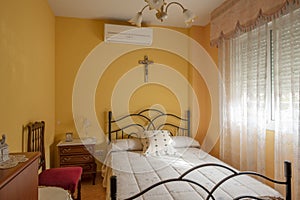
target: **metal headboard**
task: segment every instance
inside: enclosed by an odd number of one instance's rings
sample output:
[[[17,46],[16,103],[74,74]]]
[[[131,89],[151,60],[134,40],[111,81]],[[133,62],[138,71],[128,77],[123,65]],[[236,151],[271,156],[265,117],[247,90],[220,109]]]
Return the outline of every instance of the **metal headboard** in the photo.
[[[145,109],[137,113],[131,113],[121,117],[113,119],[113,115],[111,111],[109,111],[108,116],[109,122],[108,129],[108,133],[109,141],[113,140],[111,139],[114,134],[116,139],[121,139],[137,136],[138,132],[148,130],[153,130],[168,129],[172,135],[175,135],[175,132],[170,129],[176,130],[176,135],[182,135],[191,136],[190,129],[190,111],[188,110],[185,118],[180,117],[174,114],[165,113],[157,109],[149,108],[150,109]],[[166,120],[163,124],[158,121],[163,118],[166,117],[173,120]],[[136,118],[137,120],[127,124],[125,121],[132,118]],[[133,127],[135,127],[138,131],[130,132],[125,131]],[[150,112],[154,113],[154,117],[150,118],[147,114],[151,113]],[[124,121],[125,125],[119,125]]]

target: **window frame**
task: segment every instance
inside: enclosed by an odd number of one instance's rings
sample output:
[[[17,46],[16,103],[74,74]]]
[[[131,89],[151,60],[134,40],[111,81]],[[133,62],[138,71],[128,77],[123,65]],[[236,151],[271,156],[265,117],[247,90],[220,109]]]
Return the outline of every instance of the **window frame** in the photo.
[[[268,41],[267,51],[267,67],[268,73],[267,80],[268,78],[267,85],[267,112],[267,130],[275,131],[275,96],[274,69],[274,46],[273,41],[274,43],[274,38],[272,26],[272,22],[271,21],[268,25],[268,33],[267,37]]]

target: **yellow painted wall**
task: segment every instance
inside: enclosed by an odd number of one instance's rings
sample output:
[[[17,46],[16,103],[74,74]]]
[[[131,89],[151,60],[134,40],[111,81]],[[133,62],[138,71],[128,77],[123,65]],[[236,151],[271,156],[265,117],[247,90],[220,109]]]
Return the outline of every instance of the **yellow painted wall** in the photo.
[[[102,127],[107,127],[107,114],[111,109],[111,102],[112,94],[116,85],[118,80],[127,73],[131,70],[138,65],[138,60],[142,60],[144,57],[144,55],[148,55],[150,60],[152,60],[156,63],[162,63],[169,66],[172,66],[182,74],[183,76],[188,77],[188,63],[184,60],[177,56],[168,52],[162,50],[152,49],[141,50],[135,51],[119,57],[118,59],[111,64],[99,81],[96,96],[96,106],[98,118],[100,123]],[[173,113],[180,113],[180,109],[178,101],[174,95],[166,88],[160,85],[155,86],[151,83],[142,85],[133,95],[131,99],[120,99],[120,101],[128,101],[129,106],[131,112],[136,112],[148,108],[154,104],[154,102],[164,105],[166,110]],[[154,76],[156,76],[159,74],[154,74],[151,68],[151,64],[149,67],[149,79]],[[140,74],[141,77],[131,77],[134,79],[144,77],[144,73],[142,70]],[[167,101],[174,97],[173,102]]]
[[[55,109],[56,117],[56,142],[63,139],[66,132],[70,131],[75,133],[75,138],[77,132],[74,124],[72,110],[72,92],[76,74],[80,66],[85,59],[94,48],[103,41],[104,25],[105,21],[99,20],[76,19],[72,18],[56,17],[56,25],[55,30],[56,38],[55,42],[56,46],[55,52],[56,58],[55,64],[56,68],[55,84],[55,98],[56,105]],[[196,92],[198,100],[200,101],[201,115],[202,116],[197,138],[200,142],[204,138],[210,119],[210,98],[207,87],[200,74],[191,66],[189,62],[178,56],[166,51],[147,48],[149,49],[138,50],[121,56],[112,63],[111,63],[99,81],[95,97],[95,105],[99,122],[104,131],[106,128],[107,113],[111,108],[111,96],[114,87],[119,78],[138,65],[138,60],[143,59],[144,55],[148,55],[150,59],[167,66],[171,66],[182,74],[182,76],[186,77]],[[143,109],[154,101],[149,99],[144,95],[146,91],[148,92],[154,88],[159,88],[160,94],[164,94],[163,101],[165,101],[172,97],[171,93],[168,89],[158,85],[149,84],[138,89],[129,101],[132,111],[141,110],[141,102],[145,103]],[[190,29],[173,28],[175,30],[187,35],[192,31],[192,36],[199,42],[208,47],[207,42],[209,39],[209,28],[204,28],[198,29],[194,27]],[[178,103],[176,102],[168,106],[168,110],[178,112]],[[209,49],[210,53],[216,55],[217,49]],[[149,76],[153,75],[149,70]],[[202,38],[198,41],[197,38]]]
[[[218,49],[215,47],[211,47],[210,42],[210,24],[208,24],[208,25],[204,27],[196,26],[192,26],[190,30],[189,31],[189,35],[202,45],[209,54],[217,66],[218,62]],[[219,157],[220,143],[219,139],[210,153],[214,156],[217,157]],[[195,83],[194,84],[195,86],[199,86],[199,84]],[[201,139],[203,138],[199,138],[199,141],[203,140]]]
[[[189,31],[189,35],[202,45],[212,58],[216,65],[218,64],[218,50],[216,47],[212,47],[210,44],[210,24],[207,24],[209,25],[203,27],[199,26],[192,26]]]
[[[98,44],[102,41],[103,35],[103,26],[104,22],[95,20],[88,20],[56,17],[55,34],[56,35],[55,42],[55,100],[56,104],[55,108],[56,120],[56,124],[55,129],[57,142],[64,137],[67,131],[76,133],[72,112],[72,98],[73,86],[76,74],[81,64],[90,51]]]
[[[139,59],[143,59],[144,55],[148,55],[150,60],[152,60],[156,63],[163,64],[178,72],[186,79],[188,84],[194,84],[193,88],[197,96],[200,108],[200,115],[203,117],[201,123],[199,121],[198,138],[201,143],[203,139],[208,127],[210,116],[210,102],[207,88],[204,81],[197,71],[185,60],[178,56],[166,51],[155,49],[146,49],[132,52],[122,56],[112,63],[101,78],[99,82],[96,97],[96,108],[99,122],[106,131],[107,123],[107,113],[111,108],[111,100],[113,91],[116,86],[119,79],[135,67],[136,67]],[[145,83],[138,88],[132,95],[132,99],[120,99],[120,101],[128,101],[129,107],[131,112],[136,112],[150,107],[156,104],[160,104],[167,111],[178,115],[182,114],[180,108],[179,102],[189,101],[187,94],[185,97],[187,99],[177,99],[176,94],[172,94],[166,86],[149,82],[151,83]],[[151,64],[149,67],[149,81],[152,77],[158,76],[161,74],[151,71]],[[182,92],[188,94],[188,85],[183,85]],[[144,77],[143,70],[137,77],[132,77],[132,79]],[[171,75],[165,77],[165,79],[174,79]],[[194,83],[190,80],[193,73]]]
[[[0,12],[0,91],[1,95],[0,100],[0,134],[6,133],[10,152],[18,152],[22,151],[22,127],[30,121],[39,120],[44,120],[46,123],[46,133],[45,137],[46,143],[46,151],[47,165],[49,166],[50,156],[49,152],[54,139],[54,112],[55,108],[54,89],[54,81],[55,57],[54,53],[55,37],[55,18],[48,4],[47,0],[27,0],[25,1],[13,0],[1,1]]]
[[[6,133],[9,146],[11,152],[18,152],[23,150],[22,127],[31,120],[46,120],[46,148],[47,166],[49,167],[50,155],[52,167],[55,160],[54,156],[57,142],[64,137],[64,132],[71,131],[76,133],[72,113],[72,90],[75,76],[82,62],[95,46],[102,42],[104,21],[98,20],[89,20],[55,17],[50,9],[46,0],[33,0],[21,1],[12,0],[1,2],[0,13],[0,89],[1,93],[0,104],[0,134]],[[200,92],[196,95],[203,100],[201,109],[207,116],[205,123],[201,123],[197,140],[202,141],[209,122],[210,107],[205,105],[209,104],[209,99],[203,99],[201,91],[206,90],[201,78],[186,61],[167,52],[159,52],[155,50],[139,51],[119,58],[108,70],[114,72],[100,80],[96,96],[97,100],[104,99],[106,100],[97,102],[98,117],[103,127],[106,116],[104,112],[109,110],[109,98],[104,97],[111,92],[111,88],[115,80],[108,83],[106,79],[119,77],[130,68],[130,63],[135,63],[137,58],[142,59],[144,54],[150,54],[154,60],[161,60],[159,54],[163,53],[170,58],[160,61],[174,66],[180,62],[189,69],[181,70],[182,75],[187,76],[194,89]],[[194,26],[189,29],[173,28],[176,30],[190,36],[200,43],[210,55],[217,64],[217,49],[209,46],[209,26],[203,27]],[[153,90],[165,95],[165,102],[173,98],[172,93],[166,88],[155,85],[149,85],[146,89],[142,87],[134,93],[129,102],[132,110],[138,109],[144,96],[144,90]],[[274,163],[274,132],[267,132],[267,142],[266,146],[267,154],[266,163]],[[135,57],[128,60],[129,64],[124,70],[114,70],[114,66],[131,56]],[[211,153],[218,157],[219,147],[219,141]],[[268,165],[267,175],[273,176],[273,165]],[[146,97],[146,104],[151,104],[157,100]],[[178,102],[174,101],[170,108],[178,108]],[[174,112],[179,112],[175,109]]]

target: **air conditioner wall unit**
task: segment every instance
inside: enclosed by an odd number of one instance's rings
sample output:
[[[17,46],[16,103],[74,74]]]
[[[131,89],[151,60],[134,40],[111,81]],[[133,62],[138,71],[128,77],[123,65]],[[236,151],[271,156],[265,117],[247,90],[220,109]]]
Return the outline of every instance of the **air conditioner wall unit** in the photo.
[[[131,44],[149,46],[152,44],[153,35],[153,31],[152,28],[139,28],[132,26],[117,25],[109,24],[105,24],[104,31],[105,31],[104,36],[104,41],[107,43],[118,43]]]

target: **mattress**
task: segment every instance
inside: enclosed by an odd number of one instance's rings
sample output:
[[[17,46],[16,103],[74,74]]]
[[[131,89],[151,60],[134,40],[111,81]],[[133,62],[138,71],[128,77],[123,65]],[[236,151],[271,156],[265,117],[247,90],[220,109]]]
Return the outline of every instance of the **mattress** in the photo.
[[[109,178],[112,174],[117,176],[117,193],[118,199],[125,199],[162,180],[178,177],[189,169],[200,164],[211,163],[216,163],[229,166],[198,148],[176,148],[177,154],[170,156],[166,155],[160,156],[144,156],[141,151],[114,151],[109,153],[104,164],[102,173],[104,178],[103,185],[108,188],[107,193],[107,198],[109,198]],[[277,191],[266,185],[256,179],[249,176],[243,175],[232,179],[224,183],[214,193],[214,198],[220,200],[231,199],[244,194],[264,197],[274,197],[281,200],[282,195]],[[197,186],[186,182],[173,182],[158,186],[137,199],[152,200],[178,200],[187,199],[191,200],[196,199],[206,199],[207,194],[204,190]],[[195,181],[206,187],[209,191],[221,180],[232,173],[225,169],[217,167],[207,167],[196,170],[185,177]]]

